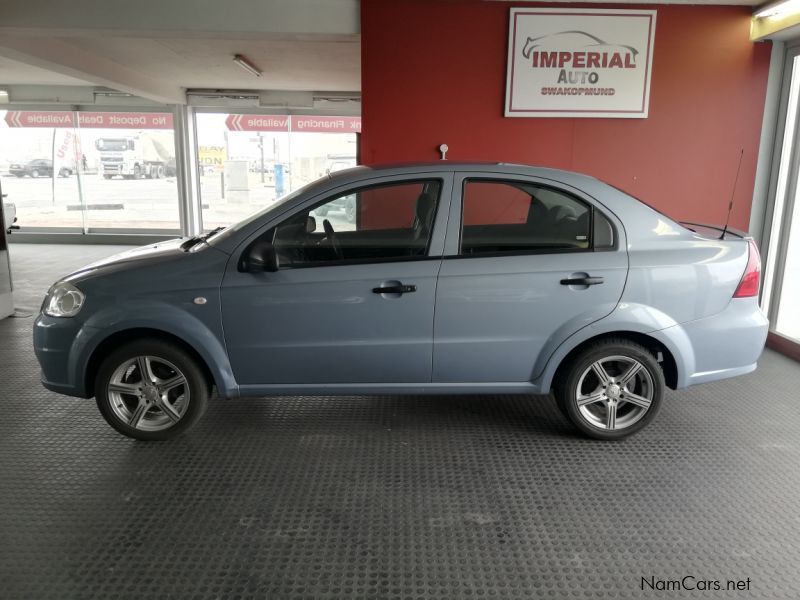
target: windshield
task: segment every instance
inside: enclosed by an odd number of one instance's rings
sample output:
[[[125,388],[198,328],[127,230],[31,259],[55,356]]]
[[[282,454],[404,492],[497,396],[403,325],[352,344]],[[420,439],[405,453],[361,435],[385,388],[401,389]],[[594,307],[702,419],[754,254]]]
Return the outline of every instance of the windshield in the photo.
[[[274,202],[263,208],[258,210],[242,220],[222,230],[218,233],[208,238],[208,243],[212,245],[226,239],[231,235],[258,220],[269,212],[275,210],[316,186],[321,182],[326,181],[328,178],[323,178],[307,184],[274,201]]]
[[[101,138],[96,141],[96,146],[98,150],[119,151],[126,150],[128,145],[127,140],[123,139],[107,139]]]

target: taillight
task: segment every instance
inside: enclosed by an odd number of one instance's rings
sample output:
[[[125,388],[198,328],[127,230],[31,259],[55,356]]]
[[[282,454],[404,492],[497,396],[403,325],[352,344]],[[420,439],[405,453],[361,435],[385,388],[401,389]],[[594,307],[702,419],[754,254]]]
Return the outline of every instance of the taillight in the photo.
[[[741,280],[734,294],[733,298],[752,297],[757,296],[759,292],[760,276],[760,257],[759,252],[754,240],[748,240],[749,250],[749,255],[746,268]]]

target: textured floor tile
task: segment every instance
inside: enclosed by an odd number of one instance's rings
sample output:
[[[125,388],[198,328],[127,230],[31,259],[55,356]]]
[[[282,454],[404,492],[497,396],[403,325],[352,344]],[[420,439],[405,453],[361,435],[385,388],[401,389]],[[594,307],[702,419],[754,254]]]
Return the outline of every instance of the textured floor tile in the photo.
[[[669,394],[657,420],[644,432],[621,443],[603,443],[577,437],[547,398],[502,396],[426,398],[378,397],[293,397],[213,402],[199,426],[184,438],[168,443],[139,443],[118,435],[103,422],[93,402],[65,398],[42,389],[31,347],[31,319],[6,319],[0,329],[0,598],[87,598],[452,599],[706,597],[798,598],[800,583],[800,365],[768,350],[756,374]],[[19,303],[36,309],[51,281],[75,267],[117,250],[113,248],[15,245],[11,247]],[[678,579],[688,575],[703,579],[751,579],[750,592],[641,592],[641,578]]]

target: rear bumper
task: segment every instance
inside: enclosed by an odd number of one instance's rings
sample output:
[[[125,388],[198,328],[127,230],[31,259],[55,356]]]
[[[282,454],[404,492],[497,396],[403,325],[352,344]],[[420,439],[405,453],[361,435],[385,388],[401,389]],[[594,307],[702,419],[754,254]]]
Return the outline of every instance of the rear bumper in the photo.
[[[678,349],[680,357],[675,357],[678,364],[678,388],[709,382],[745,374],[755,370],[759,358],[763,351],[768,331],[768,321],[758,306],[758,298],[733,298],[725,310],[713,316],[673,326],[657,332],[661,336],[667,336]]]

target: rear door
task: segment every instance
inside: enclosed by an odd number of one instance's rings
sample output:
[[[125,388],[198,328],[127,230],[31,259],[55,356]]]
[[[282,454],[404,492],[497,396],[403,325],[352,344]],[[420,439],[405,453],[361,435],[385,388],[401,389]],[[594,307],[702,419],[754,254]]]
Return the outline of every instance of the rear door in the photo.
[[[452,205],[443,261],[436,291],[433,382],[528,382],[538,376],[551,351],[571,334],[612,312],[619,300],[626,280],[628,261],[620,222],[592,199],[571,188],[544,180],[493,173],[455,174]]]

